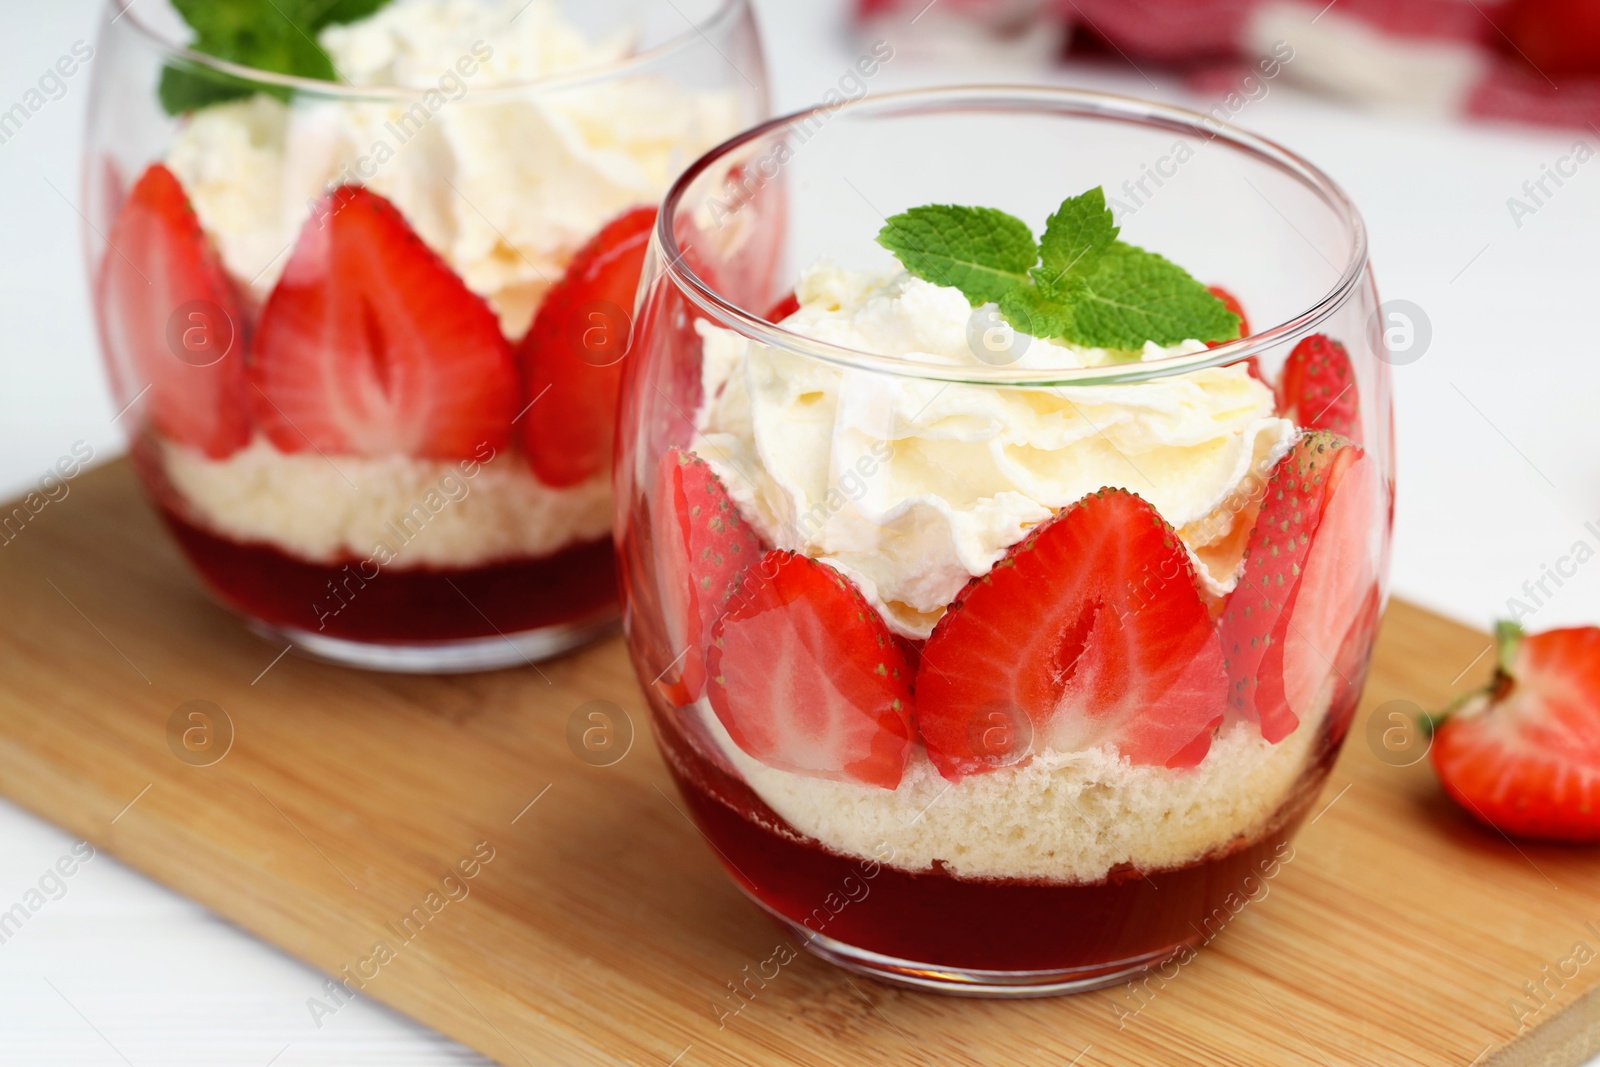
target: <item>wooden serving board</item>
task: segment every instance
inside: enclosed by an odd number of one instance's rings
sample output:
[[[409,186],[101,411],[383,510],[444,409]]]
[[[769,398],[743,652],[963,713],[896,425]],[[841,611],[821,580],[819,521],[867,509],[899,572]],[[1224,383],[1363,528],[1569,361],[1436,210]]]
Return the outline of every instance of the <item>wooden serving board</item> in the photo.
[[[736,891],[688,820],[649,738],[645,708],[619,641],[537,668],[446,678],[362,674],[279,653],[207,601],[119,463],[83,475],[0,550],[0,788],[12,799],[330,974],[370,973],[363,991],[506,1064],[1193,1064],[1574,1065],[1595,1050],[1600,961],[1555,984],[1578,942],[1600,951],[1600,867],[1592,850],[1514,844],[1465,820],[1441,795],[1424,760],[1409,766],[1366,738],[1371,709],[1399,699],[1432,708],[1488,673],[1487,638],[1401,603],[1390,607],[1364,709],[1291,860],[1191,963],[1139,988],[1012,1003],[931,996],[882,986],[801,955],[719,1026],[732,983],[771,958],[786,936]],[[577,758],[567,736],[575,711],[596,699],[621,706],[638,732],[631,749],[609,767]],[[179,759],[168,737],[176,709],[198,699],[222,708],[233,730],[225,755]],[[1547,1005],[1530,998],[1522,983],[1547,983]],[[393,947],[393,959],[373,959],[378,941]],[[1525,1030],[1507,1003],[1521,998]]]

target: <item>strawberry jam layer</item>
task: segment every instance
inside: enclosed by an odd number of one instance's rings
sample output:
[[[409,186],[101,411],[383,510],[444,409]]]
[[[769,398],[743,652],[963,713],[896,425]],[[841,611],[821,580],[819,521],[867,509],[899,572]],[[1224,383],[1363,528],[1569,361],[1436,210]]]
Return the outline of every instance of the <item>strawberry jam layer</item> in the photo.
[[[697,822],[737,882],[766,907],[813,932],[858,949],[932,967],[981,971],[1074,972],[1087,976],[1118,971],[1130,961],[1148,961],[1215,934],[1247,898],[1259,898],[1262,880],[1274,877],[1288,850],[1285,846],[1316,796],[1337,752],[1345,714],[1336,708],[1324,727],[1302,779],[1266,832],[1175,868],[1142,872],[1124,867],[1093,883],[1069,884],[1027,880],[959,878],[935,868],[915,871],[836,853],[794,831],[741,782],[705,758],[659,710],[655,725],[668,765]]]
[[[379,568],[353,560],[322,564],[297,559],[265,544],[235,542],[202,529],[162,504],[162,517],[210,589],[227,604],[246,615],[274,625],[350,640],[383,643],[446,641],[511,635],[547,627],[594,622],[615,611],[616,581],[610,538],[583,542],[544,558],[515,560],[467,568]]]

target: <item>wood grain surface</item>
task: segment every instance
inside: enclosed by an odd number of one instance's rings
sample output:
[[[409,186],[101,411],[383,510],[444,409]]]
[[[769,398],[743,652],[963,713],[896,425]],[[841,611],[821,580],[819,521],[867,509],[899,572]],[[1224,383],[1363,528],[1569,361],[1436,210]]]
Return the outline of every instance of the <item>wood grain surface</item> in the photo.
[[[1573,963],[1576,945],[1600,951],[1600,869],[1593,851],[1513,843],[1466,820],[1441,796],[1425,761],[1383,746],[1388,711],[1435,706],[1488,674],[1487,638],[1400,602],[1390,607],[1363,709],[1292,859],[1192,963],[1146,982],[1072,997],[1006,1003],[915,994],[854,977],[802,954],[732,1014],[729,988],[788,939],[735,890],[686,816],[649,738],[645,706],[618,640],[541,667],[445,678],[364,674],[309,661],[253,636],[203,596],[120,462],[82,476],[0,548],[0,792],[276,945],[505,1064],[1287,1064],[1570,1065],[1592,1053],[1600,958]],[[572,718],[594,700],[617,704],[637,731],[630,749],[607,767],[579,758],[567,739]],[[195,700],[215,705],[209,756],[172,744]]]

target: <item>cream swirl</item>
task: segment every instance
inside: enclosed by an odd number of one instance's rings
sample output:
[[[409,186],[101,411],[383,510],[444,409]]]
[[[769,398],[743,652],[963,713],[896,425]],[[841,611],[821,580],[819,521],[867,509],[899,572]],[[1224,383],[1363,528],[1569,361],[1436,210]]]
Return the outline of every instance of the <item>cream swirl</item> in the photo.
[[[705,326],[704,395],[693,449],[713,466],[746,516],[775,545],[825,561],[850,577],[899,634],[924,639],[965,583],[991,569],[1032,527],[1102,486],[1126,488],[1147,500],[1179,531],[1208,590],[1221,595],[1236,583],[1236,559],[1206,550],[1227,541],[1234,524],[1229,498],[1254,471],[1269,470],[1294,439],[1295,426],[1275,415],[1272,393],[1241,365],[1204,369],[1138,383],[1014,388],[950,383],[850,369],[765,346],[727,330]],[[918,363],[982,367],[968,340],[973,310],[962,293],[901,274],[890,277],[841,270],[825,263],[808,270],[796,291],[802,307],[783,324],[800,335]],[[1060,369],[1197,351],[1199,342],[1119,354],[1025,338],[1019,368]]]
[[[359,85],[399,85],[426,91],[404,102],[298,97],[292,106],[264,94],[199,110],[179,129],[166,161],[179,178],[230,274],[255,301],[263,301],[276,283],[315,200],[340,183],[359,182],[392,200],[426,244],[444,257],[470,288],[490,301],[509,337],[525,333],[548,286],[562,275],[571,256],[609,220],[632,206],[656,203],[684,164],[737,130],[747,118],[734,92],[691,92],[655,74],[629,74],[555,94],[510,86],[610,64],[631,55],[633,43],[624,36],[592,42],[547,0],[398,0],[367,20],[326,29],[320,38],[338,72]]]

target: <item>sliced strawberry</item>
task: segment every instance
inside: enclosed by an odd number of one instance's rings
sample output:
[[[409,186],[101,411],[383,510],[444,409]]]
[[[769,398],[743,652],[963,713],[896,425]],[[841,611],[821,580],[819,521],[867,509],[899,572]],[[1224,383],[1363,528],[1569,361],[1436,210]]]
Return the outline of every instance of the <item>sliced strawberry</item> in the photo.
[[[920,668],[921,658],[925,640],[920,640],[908,638],[897,635],[896,639],[911,671],[911,675],[914,687],[916,673]]]
[[[694,437],[697,431],[693,416],[704,400],[703,340],[698,330],[706,316],[664,272],[653,278],[640,303],[637,331],[640,346],[630,395],[633,408],[630,416],[620,419],[619,441],[636,434],[650,453]],[[683,264],[704,278],[708,274],[692,250],[683,255]]]
[[[757,566],[762,579],[736,600],[717,625],[709,658],[707,696],[721,722],[740,749],[769,766],[809,776],[897,788],[912,750],[910,672],[900,648],[880,617],[849,581],[826,565],[793,553],[773,551]]]
[[[1232,293],[1219,286],[1212,286],[1207,288],[1207,292],[1222,302],[1227,309],[1239,318],[1239,337],[1249,336],[1250,330],[1248,320],[1240,303]],[[1211,346],[1221,342],[1211,342]]]
[[[494,313],[423,243],[392,204],[363,187],[345,186],[333,192],[304,226],[283,275],[264,308],[252,358],[253,408],[262,427],[280,451],[454,459],[505,447],[517,405],[517,373]]]
[[[1291,610],[1281,645],[1281,671],[1276,668],[1278,657],[1269,649],[1258,693],[1260,701],[1273,706],[1284,705],[1298,718],[1306,717],[1320,699],[1328,699],[1352,670],[1340,661],[1342,655],[1360,660],[1370,652],[1372,633],[1367,636],[1366,647],[1344,651],[1344,644],[1376,593],[1377,565],[1373,539],[1380,505],[1377,462],[1360,452],[1343,472],[1330,482],[1322,516],[1316,526],[1297,589],[1290,592]]]
[[[115,215],[97,284],[102,339],[112,378],[129,400],[148,387],[144,400],[151,424],[161,435],[220,459],[247,445],[251,434],[246,396],[243,322],[234,292],[177,178],[162,164],[147,168]]]
[[[652,507],[657,566],[673,661],[663,672],[662,690],[678,707],[697,700],[704,688],[706,659],[715,622],[744,573],[762,557],[762,545],[751,527],[745,523],[714,471],[701,458],[675,448],[664,453],[659,465],[655,501]]]
[[[562,487],[580,484],[610,469],[619,385],[632,338],[634,301],[656,211],[647,207],[632,209],[606,225],[571,261],[564,276],[547,294],[530,329],[516,350],[530,406],[522,420],[521,437],[536,475],[548,485]]]
[[[796,294],[792,291],[769,310],[765,317],[768,321],[776,324],[781,322],[799,310],[801,305]]]
[[[1444,789],[1478,819],[1508,835],[1577,842],[1600,841],[1600,627],[1560,629],[1527,636],[1512,622],[1496,627],[1501,656],[1493,684],[1450,711],[1436,727],[1430,756]]]
[[[1123,490],[1106,489],[1087,497],[1034,530],[986,575],[967,584],[924,646],[917,682],[918,722],[929,756],[950,780],[1020,762],[1032,750],[1076,751],[1109,742],[1136,764],[1191,767],[1204,757],[1227,698],[1221,651],[1189,557],[1174,532],[1144,500]]]
[[[1361,443],[1358,393],[1353,369],[1345,346],[1318,333],[1304,339],[1295,346],[1280,373],[1276,389],[1279,414],[1305,430],[1327,430],[1341,435],[1356,443]]]
[[[1226,289],[1216,286],[1206,288],[1208,292],[1224,304],[1227,309],[1239,318],[1239,337],[1247,337],[1250,332],[1248,320],[1238,300]],[[1258,357],[1250,356],[1244,362],[1247,372],[1254,378],[1265,383],[1266,380],[1261,370]],[[1205,342],[1209,349],[1227,342],[1219,341]]]
[[[114,220],[121,212],[129,193],[122,169],[115,157],[108,154],[102,157],[97,168],[91,165],[86,170],[86,198],[90,204],[99,203],[99,218]],[[160,163],[152,167],[162,167]]]
[[[1232,714],[1259,723],[1263,737],[1275,743],[1292,733],[1299,720],[1285,695],[1283,643],[1290,628],[1291,611],[1326,507],[1347,471],[1363,454],[1360,449],[1327,432],[1304,434],[1273,471],[1243,559],[1238,585],[1229,598],[1220,623],[1220,635],[1229,681],[1228,705]],[[1335,575],[1320,576],[1316,604],[1308,613],[1317,615],[1316,631],[1321,641],[1329,641],[1320,622],[1326,598],[1320,587],[1339,584]],[[1333,558],[1345,558],[1346,546],[1340,545]],[[1341,628],[1330,640],[1337,641],[1345,631]],[[1337,536],[1344,536],[1344,518]],[[1359,607],[1359,598],[1347,610]]]
[[[1381,596],[1379,587],[1375,581],[1368,589],[1356,614],[1354,623],[1347,632],[1336,656],[1333,673],[1333,690],[1329,714],[1329,738],[1335,745],[1342,740],[1353,718],[1365,685],[1381,620]]]

